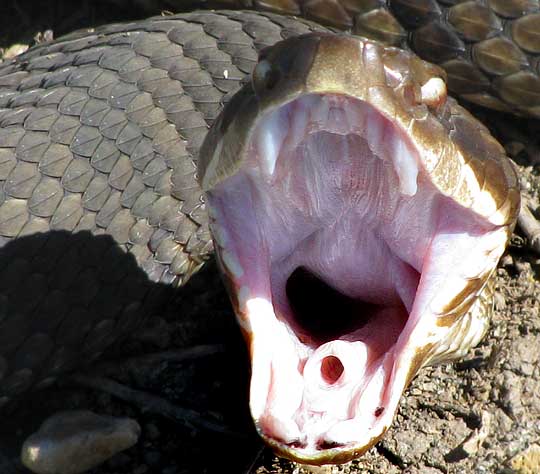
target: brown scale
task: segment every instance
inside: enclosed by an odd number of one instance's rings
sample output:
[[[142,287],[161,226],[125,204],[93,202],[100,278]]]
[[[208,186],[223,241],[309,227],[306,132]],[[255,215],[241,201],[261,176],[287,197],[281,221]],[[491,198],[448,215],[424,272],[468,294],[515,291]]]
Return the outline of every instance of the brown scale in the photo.
[[[450,92],[474,103],[497,110],[536,117],[540,117],[540,70],[538,56],[540,48],[540,2],[536,0],[490,0],[486,2],[447,0],[215,0],[211,5],[272,11],[289,15],[300,15],[324,24],[383,42],[389,45],[412,49],[422,58],[440,65],[447,71]],[[182,8],[182,4],[169,0],[169,4]]]

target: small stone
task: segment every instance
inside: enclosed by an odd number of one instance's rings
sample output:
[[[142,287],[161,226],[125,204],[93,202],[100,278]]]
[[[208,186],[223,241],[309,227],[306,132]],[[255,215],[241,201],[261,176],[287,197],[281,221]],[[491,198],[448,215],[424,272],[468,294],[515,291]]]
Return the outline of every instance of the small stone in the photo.
[[[471,435],[464,441],[461,447],[465,453],[469,456],[475,455],[478,451],[485,440],[488,436],[491,425],[492,416],[487,411],[483,411],[481,417],[481,426],[477,429],[475,429]]]
[[[522,398],[522,380],[511,371],[507,370],[503,372],[504,380],[504,389],[502,399],[501,399],[503,407],[508,414],[515,419],[518,419],[523,414],[524,410]]]
[[[518,272],[521,273],[528,273],[531,269],[530,263],[527,261],[516,261],[515,264],[515,266]]]
[[[518,474],[535,474],[540,472],[540,446],[536,444],[533,444],[525,450],[513,457],[510,461],[511,468]]]
[[[128,418],[119,418],[108,416],[101,416],[88,411],[65,411],[54,415],[46,420],[39,429],[24,442],[21,453],[22,463],[35,474],[78,474],[90,469],[104,462],[115,454],[132,446],[136,443],[140,434],[140,427],[136,421]]]
[[[440,474],[441,472],[439,469],[422,465],[421,467],[411,467],[411,468],[407,470],[407,474]]]
[[[499,292],[496,292],[493,299],[494,299],[494,305],[496,310],[499,311],[503,311],[506,307],[506,300],[503,294]]]
[[[3,59],[11,59],[23,53],[27,50],[28,50],[29,46],[25,44],[14,44],[4,51],[3,55]]]
[[[49,42],[53,40],[54,38],[54,34],[52,30],[48,29],[43,32],[39,32],[34,36],[34,40],[37,44],[45,42]]]
[[[509,254],[507,254],[502,257],[500,262],[501,264],[501,266],[508,268],[508,267],[512,267],[514,266],[514,262],[513,257]]]
[[[299,474],[331,474],[332,472],[332,465],[316,466],[299,464],[298,467]]]

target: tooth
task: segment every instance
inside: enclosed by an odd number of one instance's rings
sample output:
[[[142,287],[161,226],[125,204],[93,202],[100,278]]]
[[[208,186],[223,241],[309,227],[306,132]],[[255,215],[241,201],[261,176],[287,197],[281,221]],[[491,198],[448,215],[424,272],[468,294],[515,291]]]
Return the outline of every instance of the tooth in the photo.
[[[309,119],[310,121],[310,132],[315,132],[319,130],[328,124],[329,105],[326,96],[318,96],[314,102],[311,111]]]
[[[413,196],[417,190],[417,183],[418,167],[415,159],[408,149],[404,141],[397,136],[395,136],[392,141],[392,157],[395,169],[399,179],[399,186],[402,193],[409,196]]]
[[[244,270],[239,262],[236,258],[231,252],[227,250],[223,250],[221,253],[221,259],[223,263],[226,268],[233,276],[237,278],[241,278],[244,274]]]
[[[404,80],[404,76],[401,72],[386,65],[385,64],[384,69],[385,75],[390,78],[393,83],[395,83],[395,87],[396,87]]]
[[[329,110],[328,117],[328,129],[330,132],[342,135],[346,135],[350,132],[350,128],[345,111],[341,107],[331,106]]]
[[[366,114],[365,129],[365,138],[371,151],[379,158],[384,160],[385,158],[383,143],[383,136],[384,132],[383,121],[378,112],[369,107]]]
[[[287,142],[288,147],[292,149],[296,148],[304,138],[310,116],[308,107],[311,107],[312,102],[312,98],[305,98],[302,100],[298,100],[293,106],[290,118],[289,135],[289,139]]]
[[[365,124],[365,107],[358,104],[347,104],[344,108],[345,114],[346,114],[350,129],[352,133],[359,133],[364,134]]]
[[[287,135],[287,131],[289,127],[287,115],[284,107],[280,108],[272,112],[259,123],[258,128],[258,134],[256,141],[263,168],[268,175],[272,176],[275,170],[277,160],[285,139]]]

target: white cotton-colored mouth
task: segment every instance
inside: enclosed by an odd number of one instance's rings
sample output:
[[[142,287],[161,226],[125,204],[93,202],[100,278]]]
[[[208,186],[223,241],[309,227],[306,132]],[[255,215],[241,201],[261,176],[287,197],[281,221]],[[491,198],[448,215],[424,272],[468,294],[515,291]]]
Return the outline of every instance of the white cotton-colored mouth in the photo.
[[[262,158],[261,165],[269,177],[274,174],[277,160],[283,145],[293,148],[299,145],[306,134],[314,134],[321,131],[343,136],[362,134],[369,148],[376,157],[392,163],[397,174],[401,192],[406,195],[414,195],[417,188],[418,163],[409,145],[399,136],[395,134],[395,128],[387,126],[389,122],[381,120],[380,113],[365,103],[358,103],[356,107],[343,107],[343,97],[332,95],[316,95],[312,94],[299,98],[288,107],[281,107],[268,114],[265,120],[265,127],[257,127],[257,133],[254,137],[258,155]]]
[[[507,234],[440,193],[433,184],[407,134],[370,104],[342,95],[307,95],[269,112],[256,123],[241,170],[212,189],[208,196],[214,238],[219,259],[227,278],[239,320],[248,337],[252,355],[251,411],[261,435],[287,456],[307,462],[329,462],[337,453],[354,454],[372,445],[390,425],[405,386],[421,364],[447,348],[448,328],[437,324],[439,318],[451,310],[452,301],[476,279],[484,278],[496,265]]]

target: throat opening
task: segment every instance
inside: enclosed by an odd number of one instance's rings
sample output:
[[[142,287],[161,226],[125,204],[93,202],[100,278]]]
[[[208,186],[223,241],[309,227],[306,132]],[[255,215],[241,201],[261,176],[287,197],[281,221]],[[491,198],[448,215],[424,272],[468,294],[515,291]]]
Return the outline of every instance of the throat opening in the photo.
[[[297,329],[298,335],[302,340],[305,336],[317,346],[350,334],[366,326],[383,307],[379,305],[357,299],[351,298],[332,287],[317,276],[304,267],[298,267],[291,273],[286,283],[286,294],[293,316],[292,327]]]

